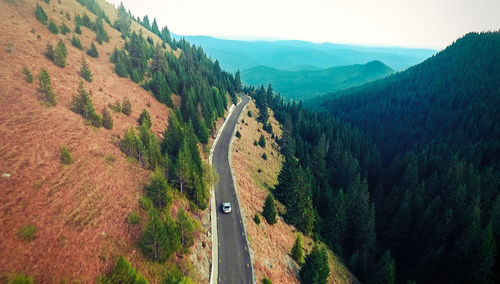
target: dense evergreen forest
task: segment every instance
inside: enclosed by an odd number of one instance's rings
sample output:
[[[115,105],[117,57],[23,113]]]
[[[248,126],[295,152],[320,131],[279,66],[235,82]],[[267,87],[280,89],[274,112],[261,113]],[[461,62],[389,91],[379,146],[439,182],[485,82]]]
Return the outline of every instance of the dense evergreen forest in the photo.
[[[284,135],[280,142],[285,160],[274,195],[287,206],[286,219],[306,233],[312,232],[318,238],[322,239],[340,255],[353,273],[364,283],[403,283],[410,281],[421,283],[490,283],[500,281],[500,269],[497,248],[500,243],[500,125],[500,32],[470,33],[441,52],[421,64],[382,80],[341,92],[332,100],[323,100],[321,107],[324,113],[312,112],[295,103],[286,103],[270,89],[246,87],[259,104],[274,109],[277,118],[283,125]]]

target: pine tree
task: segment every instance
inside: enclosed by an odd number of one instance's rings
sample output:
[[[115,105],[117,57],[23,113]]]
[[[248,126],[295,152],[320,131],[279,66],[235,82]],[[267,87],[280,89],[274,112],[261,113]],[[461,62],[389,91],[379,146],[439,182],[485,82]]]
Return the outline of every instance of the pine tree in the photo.
[[[108,129],[112,129],[113,127],[113,120],[107,108],[103,108],[102,113],[102,124],[104,128]]]
[[[37,3],[35,11],[35,16],[38,21],[44,25],[46,25],[48,20],[48,18],[45,12],[41,6]]]
[[[392,258],[389,250],[387,250],[382,256],[375,272],[375,277],[374,275],[373,283],[378,284],[395,284],[396,282],[396,267],[395,262]]]
[[[337,254],[342,254],[342,250],[344,243],[344,237],[347,227],[347,223],[346,208],[344,192],[341,188],[335,195],[331,203],[328,208],[327,214],[324,220],[324,223],[322,235],[326,238],[327,243],[331,244]]]
[[[180,246],[181,244],[180,236],[176,224],[170,220],[168,216],[166,221],[164,221],[160,218],[158,210],[156,208],[152,208],[149,213],[148,223],[141,235],[140,241],[139,243],[142,251],[146,256],[155,261],[164,262],[169,259]]]
[[[70,28],[64,23],[63,24],[62,23],[60,27],[59,27],[61,34],[65,35],[70,32]]]
[[[59,29],[53,20],[50,20],[48,26],[49,31],[54,34],[58,34],[59,33]]]
[[[92,57],[96,58],[100,55],[99,54],[94,43],[92,42],[90,47],[87,52],[88,55]]]
[[[141,23],[146,29],[151,30],[151,28],[148,16],[146,14],[143,18],[142,23]]]
[[[181,242],[184,249],[184,252],[187,253],[188,252],[190,247],[194,244],[194,240],[193,233],[196,229],[196,225],[193,219],[191,219],[184,209],[181,208],[178,212],[177,217],[177,222],[179,229],[181,238]]]
[[[75,47],[81,50],[83,50],[83,47],[79,38],[75,36],[73,36],[71,40],[71,44]]]
[[[33,82],[33,76],[31,72],[28,67],[24,66],[22,72],[25,77],[26,82],[31,83]]]
[[[132,112],[132,108],[131,103],[128,98],[126,98],[123,100],[122,107],[122,113],[123,113],[128,116],[130,116]]]
[[[301,282],[306,284],[311,283],[326,284],[330,272],[328,264],[328,257],[327,252],[325,247],[321,245],[315,244],[313,247],[311,252],[306,256],[305,261],[300,270],[299,275]]]
[[[50,106],[54,106],[57,104],[56,97],[53,90],[51,86],[51,82],[50,77],[48,73],[45,69],[40,70],[39,78],[40,88],[39,90],[44,94],[43,98],[45,102],[47,102]]]
[[[114,27],[122,33],[122,37],[125,38],[129,36],[130,32],[130,27],[132,22],[129,14],[124,7],[122,2],[120,2],[120,4],[117,10],[118,13],[117,18],[114,24]]]
[[[83,82],[80,82],[79,88],[78,90],[78,94],[73,96],[70,108],[72,111],[81,115],[93,126],[98,128],[102,126],[102,117],[96,113],[92,102],[90,98],[88,93],[84,90]]]
[[[159,36],[161,36],[161,33],[160,33],[158,25],[155,18],[154,19],[151,27],[151,31],[155,34]]]
[[[263,148],[265,148],[266,144],[266,142],[264,136],[261,134],[259,138],[258,144]]]
[[[110,284],[114,284],[125,283],[135,284],[144,283],[144,278],[138,274],[136,270],[132,266],[128,260],[121,256],[118,260],[112,273],[109,279]]]
[[[169,190],[169,186],[161,169],[157,168],[151,175],[150,180],[150,185],[146,189],[146,193],[147,197],[151,199],[156,207],[160,209],[170,206],[171,202],[172,202]]]
[[[92,82],[93,78],[93,75],[85,58],[86,57],[82,57],[82,61],[81,65],[80,74],[86,81],[91,82]]]
[[[75,33],[80,34],[81,36],[82,32],[81,29],[81,25],[77,24],[75,24],[75,30],[74,28]]]
[[[235,91],[237,92],[241,92],[242,88],[241,80],[240,75],[240,71],[238,70],[235,74]]]
[[[265,201],[265,203],[263,209],[262,215],[266,218],[267,222],[271,225],[275,224],[277,221],[277,212],[273,195],[269,193]]]
[[[291,251],[292,258],[300,265],[302,265],[304,261],[304,257],[302,245],[302,240],[300,235],[301,234],[297,235],[296,239],[292,248]]]
[[[152,125],[152,124],[150,116],[147,110],[145,109],[144,108],[140,115],[138,121],[139,125],[143,125],[144,123],[149,129]]]
[[[53,56],[54,60],[53,60],[56,65],[57,66],[63,68],[66,66],[66,62],[67,50],[65,44],[61,41],[63,40],[59,40],[59,41],[55,48],[54,49],[54,54]]]
[[[158,73],[163,74],[166,72],[167,68],[167,64],[163,51],[160,46],[160,45],[156,44],[155,49],[151,66],[151,71],[154,73]]]

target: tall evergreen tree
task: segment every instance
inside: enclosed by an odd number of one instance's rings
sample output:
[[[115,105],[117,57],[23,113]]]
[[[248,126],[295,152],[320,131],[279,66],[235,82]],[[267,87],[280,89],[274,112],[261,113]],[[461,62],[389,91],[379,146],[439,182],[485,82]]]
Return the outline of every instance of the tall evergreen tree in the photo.
[[[302,244],[302,239],[299,233],[296,238],[293,246],[291,250],[291,254],[293,259],[300,265],[302,265],[304,261],[304,258]]]
[[[93,75],[87,62],[85,58],[86,57],[82,57],[82,61],[80,70],[80,74],[86,81],[91,82],[92,82],[93,78]]]
[[[266,198],[262,214],[270,225],[277,223],[277,212],[275,203],[273,195],[270,192]]]
[[[315,244],[313,247],[311,252],[306,256],[305,261],[301,268],[299,272],[299,276],[302,283],[309,283],[326,284],[330,272],[328,262],[328,257],[327,252],[325,247]]]
[[[373,283],[378,284],[395,284],[396,282],[396,269],[395,262],[392,258],[390,253],[391,252],[387,250],[382,256],[378,264],[377,268],[375,272],[375,278],[373,279]]]
[[[129,36],[130,32],[130,27],[132,22],[129,14],[124,7],[122,2],[121,1],[117,11],[118,9],[117,18],[114,24],[114,27],[121,32],[123,37],[125,38]]]

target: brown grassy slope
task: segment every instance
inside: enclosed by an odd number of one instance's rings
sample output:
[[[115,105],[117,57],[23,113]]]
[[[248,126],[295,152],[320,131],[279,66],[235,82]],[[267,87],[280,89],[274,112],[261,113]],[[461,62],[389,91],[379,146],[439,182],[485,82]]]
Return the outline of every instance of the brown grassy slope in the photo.
[[[144,108],[150,112],[153,123],[153,131],[160,133],[165,129],[169,110],[153,98],[150,94],[128,79],[120,78],[113,73],[113,65],[109,63],[109,55],[115,46],[121,46],[123,42],[118,32],[104,24],[111,38],[110,43],[97,46],[100,55],[97,59],[91,58],[70,44],[71,33],[65,36],[52,34],[34,18],[35,0],[0,1],[0,40],[0,172],[11,174],[11,179],[0,178],[0,277],[20,272],[35,276],[39,283],[54,283],[66,278],[71,282],[93,282],[96,276],[108,272],[119,253],[133,259],[141,257],[134,244],[140,231],[140,226],[130,226],[124,220],[131,211],[138,211],[137,198],[142,195],[142,187],[148,180],[149,172],[128,161],[114,144],[127,128],[135,127],[140,111]],[[81,57],[85,56],[94,74],[94,82],[84,84],[98,112],[109,103],[121,101],[127,96],[131,101],[133,110],[131,117],[111,112],[114,120],[114,130],[96,129],[87,125],[81,117],[69,110],[71,98],[76,92],[81,78],[78,74]],[[72,30],[75,22],[64,19],[64,13],[69,12],[73,20],[76,13],[83,14],[86,10],[73,0],[61,0],[61,4],[53,0],[49,5],[39,2],[47,13],[58,25],[64,21]],[[38,99],[38,85],[36,77],[42,68],[48,69],[58,101],[57,107],[45,107]],[[42,55],[48,42],[55,44],[62,38],[68,50],[67,67],[60,69]],[[38,228],[37,239],[28,242],[17,238],[17,230],[25,224],[33,224]],[[64,144],[71,148],[74,160],[74,164],[62,166],[59,161],[59,148]],[[95,37],[93,32],[82,26],[83,35],[79,37],[86,49]],[[36,79],[33,84],[26,83],[21,72],[23,66],[29,67]]]
[[[262,130],[262,125],[256,121],[259,112],[252,99],[246,109],[252,113],[252,117],[248,117],[246,110],[239,120],[238,130],[242,137],[234,139],[232,157],[233,165],[237,181],[238,192],[245,218],[245,225],[253,253],[255,276],[256,282],[266,277],[277,283],[300,283],[297,275],[299,267],[290,256],[290,252],[298,232],[294,227],[284,222],[282,218],[278,218],[278,222],[272,226],[267,223],[264,217],[260,215],[269,189],[274,187],[277,183],[277,179],[284,158],[279,154],[279,147],[269,134]],[[330,274],[329,283],[349,283],[356,282],[354,278],[341,262],[330,252]],[[269,120],[277,137],[281,137],[281,129],[271,110]],[[262,133],[266,140],[266,147],[254,146],[254,141],[257,141]],[[312,242],[311,237],[303,237],[303,244],[306,250],[310,249]],[[255,214],[259,214],[261,219],[260,226],[253,221]],[[267,154],[267,161],[262,158],[263,152]]]

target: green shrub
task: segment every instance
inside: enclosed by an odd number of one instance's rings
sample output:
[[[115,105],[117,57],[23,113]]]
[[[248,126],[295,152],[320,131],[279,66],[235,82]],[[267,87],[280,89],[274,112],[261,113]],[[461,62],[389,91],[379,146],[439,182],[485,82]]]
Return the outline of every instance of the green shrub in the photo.
[[[33,82],[33,76],[31,72],[28,67],[24,66],[22,72],[25,77],[26,82],[31,83]]]
[[[105,107],[102,111],[102,124],[104,128],[108,129],[108,130],[113,128],[113,120],[109,112]]]
[[[18,237],[24,240],[28,241],[32,240],[36,238],[37,230],[37,229],[34,225],[30,224],[20,228],[17,232]]]
[[[70,32],[70,28],[64,23],[60,26],[59,30],[60,29],[61,34],[65,35]]]
[[[33,278],[34,277],[27,276],[23,274],[19,274],[15,276],[8,281],[7,284],[34,284],[35,282]]]
[[[269,279],[268,278],[264,278],[263,280],[262,278],[262,284],[272,284],[272,281]]]
[[[132,225],[134,224],[138,224],[140,221],[141,220],[139,215],[135,212],[131,212],[127,217],[127,223]]]
[[[254,146],[258,146],[258,143],[255,139],[254,142]]]
[[[237,130],[235,135],[237,138],[241,138],[241,133],[238,131]]]
[[[259,225],[261,222],[260,216],[257,214],[255,214],[253,219],[256,224]]]
[[[143,110],[140,115],[138,121],[139,125],[143,125],[141,124],[145,123],[148,129],[149,128],[153,125],[152,124],[151,119],[149,114],[147,110],[143,109]]]
[[[60,159],[61,163],[66,164],[72,164],[73,162],[72,154],[71,153],[70,149],[66,146],[62,146],[60,149]]]
[[[94,43],[92,42],[90,47],[87,52],[88,55],[92,57],[96,58],[100,55],[99,54],[96,47]]]
[[[72,111],[81,115],[88,121],[89,121],[91,125],[98,128],[102,126],[102,118],[96,112],[93,106],[93,104],[88,94],[85,90],[83,86],[83,82],[81,82],[78,90],[78,94],[73,96],[72,101],[70,108]]]
[[[116,101],[115,104],[108,104],[108,107],[115,112],[120,113],[122,112],[122,107],[120,102],[118,101]]]
[[[46,46],[46,50],[44,54],[46,58],[47,58],[52,61],[54,61],[54,52],[53,45],[49,43]]]
[[[40,90],[43,94],[43,100],[51,106],[55,106],[57,103],[55,95],[52,88],[51,87],[51,82],[50,77],[48,73],[45,69],[42,69],[39,75]]]
[[[73,36],[71,40],[71,44],[75,47],[81,50],[83,50],[83,47],[81,42],[77,36]]]
[[[50,3],[50,0],[44,0],[45,3],[48,4]]]
[[[122,104],[122,113],[123,113],[128,116],[130,116],[132,112],[131,105],[131,103],[128,98],[125,98]]]
[[[142,209],[147,210],[151,209],[153,207],[153,203],[152,202],[149,198],[145,197],[140,197],[138,203],[139,201],[139,205]]]
[[[131,284],[146,284],[148,283],[146,279],[138,273],[128,260],[121,256],[118,260],[114,269],[110,277],[105,277],[103,283],[116,284],[120,284],[124,283]]]
[[[266,153],[265,152],[262,156],[263,159],[266,160],[268,159],[266,158],[268,158]]]
[[[91,70],[84,56],[82,59],[80,71],[79,73],[86,81],[91,82],[92,82],[93,78],[93,75]]]
[[[45,12],[41,6],[37,4],[36,7],[35,12],[35,16],[38,21],[44,25],[46,25],[48,20],[48,18]]]
[[[75,25],[75,30],[74,28],[75,33],[82,35],[80,34],[82,34],[81,27],[80,25],[76,24]]]
[[[261,133],[258,143],[262,148],[265,148],[266,144],[266,142],[264,137]]]
[[[54,34],[58,34],[59,33],[59,29],[53,20],[50,20],[48,26],[49,31]]]
[[[252,117],[252,114],[250,110],[249,109],[247,113],[248,117]]]

